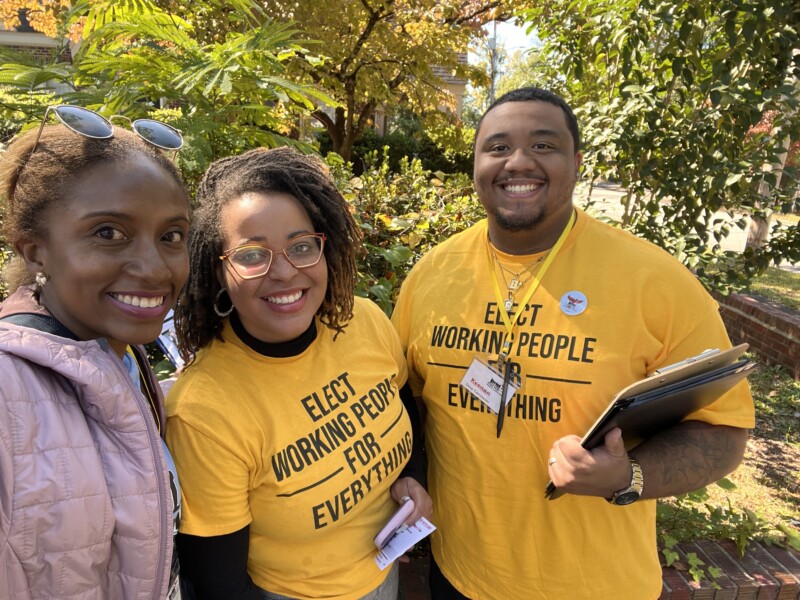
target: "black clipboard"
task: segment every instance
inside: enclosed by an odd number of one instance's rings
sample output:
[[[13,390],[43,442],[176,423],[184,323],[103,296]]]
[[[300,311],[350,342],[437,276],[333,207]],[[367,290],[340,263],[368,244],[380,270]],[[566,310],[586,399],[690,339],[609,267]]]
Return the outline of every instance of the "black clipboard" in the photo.
[[[622,429],[626,450],[630,450],[651,436],[680,422],[684,417],[712,403],[743,379],[752,373],[757,363],[739,357],[748,349],[748,344],[741,344],[726,350],[709,350],[680,362],[658,370],[650,376],[623,389],[614,398],[606,409],[584,435],[581,443],[588,451],[603,444],[605,435],[615,427]],[[546,487],[545,497],[552,500],[561,496],[565,492],[558,492],[551,480]]]

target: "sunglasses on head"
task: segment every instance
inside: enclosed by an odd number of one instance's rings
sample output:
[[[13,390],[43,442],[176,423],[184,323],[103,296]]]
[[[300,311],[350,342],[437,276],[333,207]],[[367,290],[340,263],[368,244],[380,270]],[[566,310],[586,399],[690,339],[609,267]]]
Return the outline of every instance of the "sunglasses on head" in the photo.
[[[33,154],[37,147],[48,116],[52,112],[60,120],[62,124],[75,133],[93,139],[107,139],[113,137],[113,126],[111,122],[100,114],[82,107],[67,105],[56,105],[47,107],[34,144],[29,156]],[[150,119],[138,119],[133,121],[121,115],[115,116],[129,120],[131,129],[144,140],[154,146],[166,151],[178,151],[183,145],[183,140],[181,132],[175,128],[162,122]]]

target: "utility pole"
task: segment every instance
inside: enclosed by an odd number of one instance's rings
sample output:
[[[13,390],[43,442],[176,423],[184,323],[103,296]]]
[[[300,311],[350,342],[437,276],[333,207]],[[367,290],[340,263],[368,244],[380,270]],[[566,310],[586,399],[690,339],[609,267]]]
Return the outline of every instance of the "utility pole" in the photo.
[[[496,86],[496,82],[498,66],[497,32],[497,21],[493,21],[493,35],[488,39],[490,70],[490,81],[489,100],[488,104],[490,105],[495,101]]]

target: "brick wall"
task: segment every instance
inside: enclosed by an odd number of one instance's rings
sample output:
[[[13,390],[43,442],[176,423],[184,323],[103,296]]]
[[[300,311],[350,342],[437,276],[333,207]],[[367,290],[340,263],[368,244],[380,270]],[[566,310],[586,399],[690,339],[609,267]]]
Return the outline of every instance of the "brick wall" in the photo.
[[[748,295],[732,294],[727,298],[719,298],[721,314],[733,344],[748,343],[752,352],[764,363],[770,365],[781,365],[788,369],[796,380],[800,380],[800,313],[775,304],[761,297]]]

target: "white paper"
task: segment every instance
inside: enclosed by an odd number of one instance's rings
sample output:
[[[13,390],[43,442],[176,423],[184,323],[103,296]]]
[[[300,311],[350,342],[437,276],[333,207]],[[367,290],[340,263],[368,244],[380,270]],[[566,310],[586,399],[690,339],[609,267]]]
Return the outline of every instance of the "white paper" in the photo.
[[[381,570],[392,564],[396,559],[404,554],[416,544],[434,531],[437,528],[422,516],[415,524],[403,528],[396,533],[376,556],[375,561]]]
[[[482,361],[475,359],[471,363],[460,384],[464,388],[486,405],[496,415],[500,409],[500,399],[502,390],[503,376],[499,374]],[[519,388],[519,384],[513,376],[507,388],[505,403],[509,403],[511,399]]]

